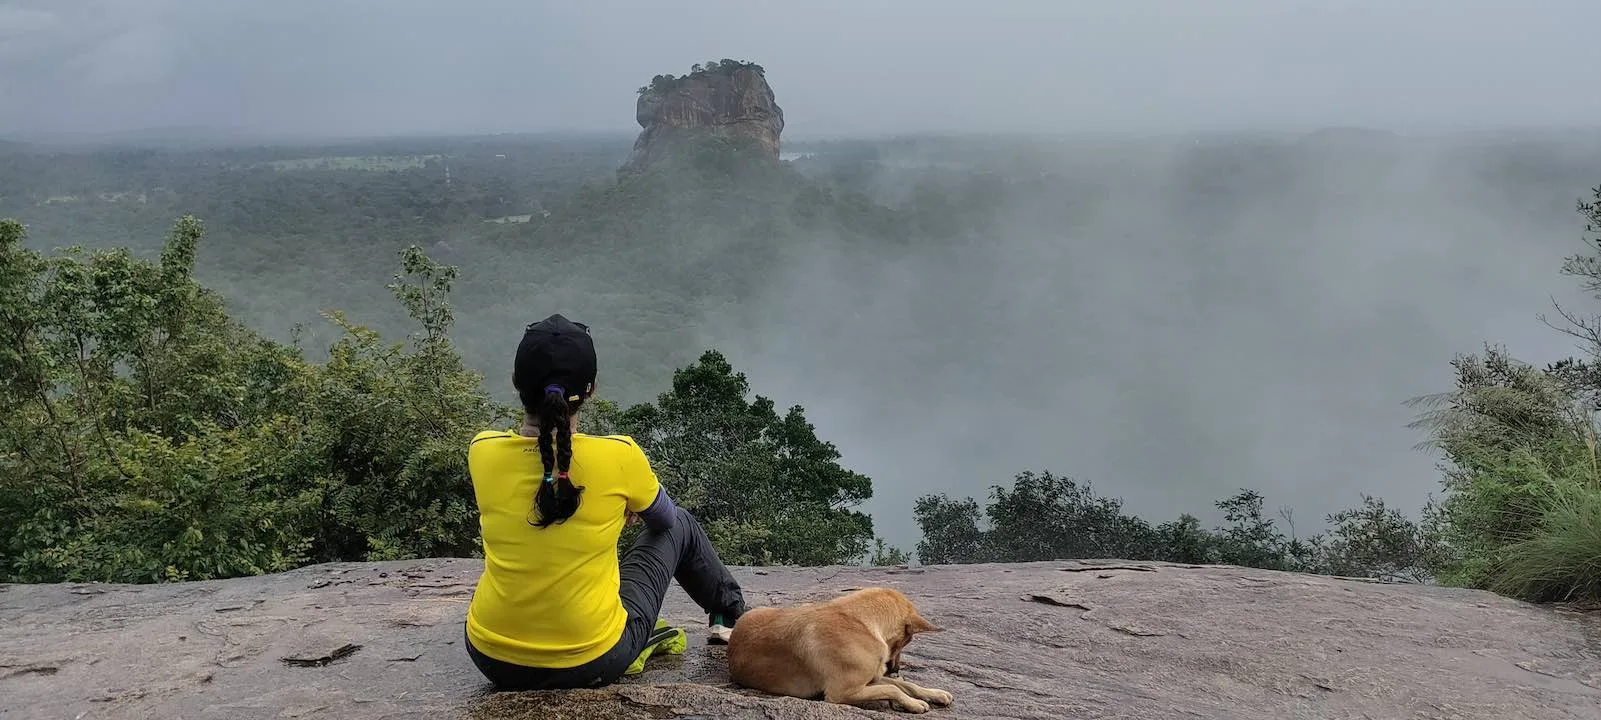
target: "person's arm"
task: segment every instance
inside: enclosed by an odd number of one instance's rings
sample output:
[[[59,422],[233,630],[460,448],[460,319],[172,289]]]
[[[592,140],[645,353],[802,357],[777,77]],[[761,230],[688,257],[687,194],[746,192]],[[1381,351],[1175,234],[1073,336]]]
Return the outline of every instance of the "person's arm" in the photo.
[[[660,532],[671,529],[674,525],[676,514],[676,509],[664,487],[658,485],[658,490],[656,498],[646,510],[637,514],[649,529]]]
[[[635,451],[634,456],[626,469],[629,476],[627,510],[641,519],[649,529],[660,532],[672,529],[676,518],[676,507],[655,475],[642,449],[630,441]]]

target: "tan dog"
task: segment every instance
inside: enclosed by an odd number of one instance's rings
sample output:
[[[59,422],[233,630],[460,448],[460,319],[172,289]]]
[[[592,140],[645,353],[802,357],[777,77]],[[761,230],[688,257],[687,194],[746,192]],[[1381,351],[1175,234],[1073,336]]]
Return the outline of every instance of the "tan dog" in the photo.
[[[919,615],[909,598],[895,589],[878,587],[859,590],[833,600],[787,608],[759,607],[746,612],[724,638],[729,643],[727,653],[731,678],[738,685],[769,693],[849,705],[889,700],[897,709],[919,714],[929,710],[929,703],[948,707],[953,699],[947,691],[925,688],[893,676],[898,674],[901,652],[916,634],[941,630]]]

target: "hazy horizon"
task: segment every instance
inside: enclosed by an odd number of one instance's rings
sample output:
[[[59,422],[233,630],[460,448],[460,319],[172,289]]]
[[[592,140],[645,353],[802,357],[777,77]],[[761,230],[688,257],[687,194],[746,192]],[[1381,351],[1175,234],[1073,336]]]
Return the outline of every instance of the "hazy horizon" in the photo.
[[[932,133],[1175,132],[1365,126],[1394,130],[1601,126],[1601,94],[1585,92],[1593,27],[1601,26],[1601,3],[1554,0],[1514,7],[1482,0],[1453,4],[1449,13],[1377,2],[1326,3],[1255,0],[1187,6],[1156,2],[995,5],[947,2],[819,3],[798,11],[774,3],[722,0],[679,7],[628,3],[378,2],[371,0],[278,3],[76,0],[11,0],[0,7],[0,136],[116,132],[171,127],[235,128],[256,133],[339,137],[504,132],[633,132],[633,90],[657,73],[683,73],[693,63],[730,56],[763,64],[785,110],[790,138]]]

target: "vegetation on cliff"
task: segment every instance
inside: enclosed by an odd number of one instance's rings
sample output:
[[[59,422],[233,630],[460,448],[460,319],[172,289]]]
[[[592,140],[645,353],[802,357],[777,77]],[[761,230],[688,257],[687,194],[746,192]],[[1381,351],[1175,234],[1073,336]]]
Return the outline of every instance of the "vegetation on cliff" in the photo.
[[[676,76],[672,74],[662,74],[654,76],[650,84],[640,87],[637,92],[641,96],[649,94],[665,94],[679,88],[692,81],[714,75],[728,76],[739,70],[751,70],[759,74],[765,75],[765,69],[757,63],[746,61],[740,61],[724,58],[724,59],[693,65],[689,73],[682,76]]]

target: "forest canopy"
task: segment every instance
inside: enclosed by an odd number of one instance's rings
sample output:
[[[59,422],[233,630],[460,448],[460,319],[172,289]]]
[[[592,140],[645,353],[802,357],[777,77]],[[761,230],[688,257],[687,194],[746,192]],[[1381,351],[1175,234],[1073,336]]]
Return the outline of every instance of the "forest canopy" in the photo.
[[[757,63],[746,61],[740,61],[724,58],[725,59],[694,64],[688,74],[677,76],[670,74],[660,74],[653,77],[650,84],[638,88],[638,94],[664,94],[683,86],[688,81],[712,75],[730,75],[739,70],[751,70],[760,75],[765,75],[765,69]]]

